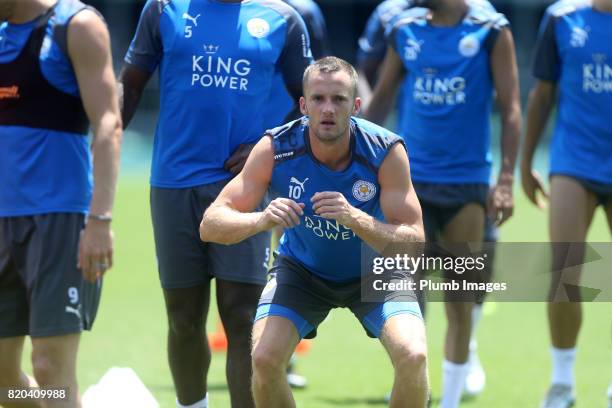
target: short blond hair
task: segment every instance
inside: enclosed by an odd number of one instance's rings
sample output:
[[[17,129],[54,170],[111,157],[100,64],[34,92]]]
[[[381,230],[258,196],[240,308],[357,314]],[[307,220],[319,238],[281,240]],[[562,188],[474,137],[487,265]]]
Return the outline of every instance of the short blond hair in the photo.
[[[327,73],[344,72],[348,74],[352,85],[354,98],[357,94],[357,87],[358,75],[354,67],[350,63],[340,58],[332,56],[325,57],[318,60],[313,64],[307,67],[303,76],[303,88],[304,94],[309,78],[313,72]]]

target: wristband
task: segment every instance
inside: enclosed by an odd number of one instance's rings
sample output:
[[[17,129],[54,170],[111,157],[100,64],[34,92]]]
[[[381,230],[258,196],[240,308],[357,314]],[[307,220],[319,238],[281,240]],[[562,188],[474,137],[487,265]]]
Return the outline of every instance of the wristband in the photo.
[[[93,214],[89,213],[87,217],[89,219],[93,219],[99,221],[104,221],[108,222],[112,221],[112,216],[109,214]]]

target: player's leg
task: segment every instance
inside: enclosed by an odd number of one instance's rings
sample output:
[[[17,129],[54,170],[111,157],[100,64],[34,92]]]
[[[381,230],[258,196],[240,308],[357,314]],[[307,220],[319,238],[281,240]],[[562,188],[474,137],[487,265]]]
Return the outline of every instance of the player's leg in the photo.
[[[443,391],[441,408],[453,408],[458,406],[469,367],[467,363],[471,330],[471,318],[473,302],[445,302],[445,309],[447,317],[447,330],[445,340],[445,356],[443,372]],[[485,212],[483,206],[479,203],[468,203],[462,207],[444,227],[442,233],[444,243],[449,245],[471,243],[476,244],[482,242],[485,219]]]
[[[168,322],[167,349],[169,365],[173,380],[179,405],[192,405],[197,403],[202,407],[207,406],[207,383],[206,379],[211,357],[205,331],[210,298],[210,272],[207,268],[208,261],[207,248],[199,239],[198,224],[204,207],[211,201],[203,202],[196,189],[170,189],[152,188],[150,200],[159,276],[163,290]]]
[[[186,406],[205,400],[207,395],[207,375],[211,359],[211,355],[205,332],[206,322],[206,317],[208,313],[210,292],[210,284],[206,283],[195,287],[163,290],[168,322],[167,348],[169,365],[175,387],[178,403]]]
[[[76,408],[81,407],[80,398],[76,374],[76,368],[77,354],[80,337],[79,333],[64,335],[32,338],[32,364],[35,379],[39,386],[45,388],[65,388],[67,393],[67,398],[64,400],[46,399],[43,406],[51,408]]]
[[[385,322],[380,335],[380,341],[384,346],[390,358],[394,368],[394,383],[390,400],[390,407],[415,408],[424,408],[427,404],[429,393],[427,366],[427,347],[424,324],[422,318],[408,313],[403,313],[391,317]]]
[[[608,195],[604,199],[604,207],[610,232],[612,233],[612,194]],[[608,408],[612,408],[612,381],[607,390]]]
[[[581,304],[577,302],[569,302],[564,287],[560,282],[578,283],[577,277],[580,271],[582,244],[585,240],[597,203],[595,195],[588,191],[578,180],[563,176],[553,176],[551,180],[549,230],[552,245],[552,275],[550,293],[551,299],[558,299],[563,301],[548,303],[548,316],[552,347],[551,351],[553,370],[550,389],[542,407],[567,407],[573,403],[573,389],[574,383],[573,370],[576,352],[575,348],[582,319]],[[565,265],[578,265],[571,268],[565,268]],[[562,243],[574,243],[571,247]]]
[[[251,237],[237,244],[228,246],[215,244],[209,244],[209,251],[211,270],[212,275],[217,279],[217,302],[220,316],[224,327],[228,342],[228,347],[226,371],[232,406],[242,408],[248,408],[254,405],[251,389],[251,366],[250,362],[251,352],[251,333],[261,291],[266,284],[270,251],[270,232],[264,232]]]
[[[257,407],[266,408],[283,408],[296,407],[286,376],[286,369],[292,354],[300,340],[296,327],[292,321],[284,317],[276,316],[268,316],[256,321],[253,330],[253,347],[252,356],[253,378],[252,385],[255,402]]]
[[[332,302],[337,302],[334,291],[323,282],[300,265],[286,257],[278,256],[270,272],[270,279],[263,290],[259,302],[253,330],[253,349],[252,353],[253,375],[252,385],[256,406],[264,408],[273,407],[291,407],[295,405],[287,380],[286,371],[290,358],[301,338],[312,338],[316,336],[316,328],[324,320],[332,306]]]
[[[0,338],[0,388],[24,388],[35,385],[34,381],[25,374],[21,369],[21,361],[25,336],[10,337]],[[15,404],[11,404],[0,400],[1,405],[5,408],[40,408],[41,404],[37,402],[28,402]]]
[[[472,309],[472,317],[468,361],[469,367],[464,386],[464,395],[472,397],[478,395],[484,388],[486,384],[486,375],[478,356],[478,351],[477,330],[482,316],[486,292],[484,292],[476,297],[476,301]],[[484,272],[484,281],[490,282],[492,278],[493,268],[495,257],[495,251],[498,238],[498,230],[490,219],[486,216],[485,221],[484,237],[483,239],[486,246],[487,257]]]
[[[76,261],[80,236],[84,223],[84,216],[80,214],[44,214],[31,217],[24,217],[20,226],[23,231],[29,231],[26,247],[23,252],[19,254],[17,264],[22,264],[24,280],[28,284],[29,302],[29,333],[32,339],[32,353],[31,357],[34,377],[40,387],[59,388],[66,388],[66,400],[47,399],[44,403],[44,407],[81,407],[77,380],[76,369],[77,355],[81,331],[91,329],[97,311],[101,288],[101,281],[92,284],[84,280],[82,273],[76,266]]]
[[[16,229],[10,225],[15,222],[9,218],[0,217],[0,388],[8,388],[29,387],[30,379],[21,369],[21,361],[25,336],[28,332],[28,309],[25,286],[21,283],[21,279],[16,267],[12,248],[12,243],[15,237],[13,235]],[[41,407],[38,403],[16,405],[19,407]],[[3,407],[10,408],[16,406],[5,401]]]
[[[257,306],[263,285],[234,282],[217,279],[217,301],[219,313],[225,330],[228,341],[226,373],[232,403],[233,407],[254,407],[250,384],[251,376],[251,334]]]

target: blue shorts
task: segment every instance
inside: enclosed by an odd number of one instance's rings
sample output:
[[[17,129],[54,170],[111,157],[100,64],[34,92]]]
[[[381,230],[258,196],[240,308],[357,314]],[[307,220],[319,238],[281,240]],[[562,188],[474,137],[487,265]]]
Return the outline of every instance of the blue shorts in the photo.
[[[317,332],[317,328],[323,321],[331,309],[339,307],[348,307],[361,323],[369,337],[380,337],[383,326],[390,317],[401,314],[411,314],[422,319],[421,311],[415,297],[408,300],[403,292],[390,293],[383,302],[364,302],[361,298],[362,283],[360,279],[347,282],[333,282],[322,279],[311,273],[301,265],[288,257],[278,256],[270,273],[271,278],[262,293],[256,315],[255,321],[270,316],[280,316],[286,318],[292,322],[301,338],[314,338]]]

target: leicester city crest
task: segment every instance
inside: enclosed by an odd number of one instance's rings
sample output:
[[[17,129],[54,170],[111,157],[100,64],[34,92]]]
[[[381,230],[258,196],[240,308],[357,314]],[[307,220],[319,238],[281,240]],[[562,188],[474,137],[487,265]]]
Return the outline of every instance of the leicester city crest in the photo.
[[[373,183],[363,180],[359,180],[354,183],[352,190],[353,195],[356,199],[360,201],[365,202],[371,199],[375,196],[376,192],[376,187]]]
[[[253,37],[258,38],[263,38],[267,36],[270,31],[270,27],[269,23],[265,20],[260,18],[251,18],[247,23],[247,30]]]
[[[478,38],[473,34],[469,34],[462,38],[459,44],[458,48],[461,55],[468,58],[473,57],[479,52],[480,48],[480,42]]]

